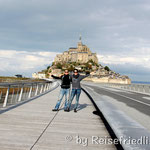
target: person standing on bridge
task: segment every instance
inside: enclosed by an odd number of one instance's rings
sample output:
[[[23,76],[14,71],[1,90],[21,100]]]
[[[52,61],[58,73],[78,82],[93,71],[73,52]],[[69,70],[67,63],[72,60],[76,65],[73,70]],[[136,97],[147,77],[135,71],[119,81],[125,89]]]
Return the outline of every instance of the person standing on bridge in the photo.
[[[79,99],[81,92],[81,88],[80,81],[90,75],[90,73],[88,73],[85,75],[81,75],[79,74],[77,69],[74,69],[74,74],[71,76],[72,80],[72,89],[70,99],[69,99],[67,111],[69,112],[70,110],[71,104],[75,96],[76,96],[76,103],[74,108],[74,112],[77,112],[78,102],[79,104]]]
[[[71,78],[69,74],[69,71],[67,70],[65,70],[64,75],[59,76],[61,77],[57,77],[53,75],[51,76],[56,79],[61,79],[62,80],[60,93],[59,94],[59,98],[54,109],[51,110],[53,111],[58,111],[59,109],[59,107],[64,96],[65,94],[65,99],[64,110],[65,112],[67,108],[68,98],[70,94],[70,88]]]

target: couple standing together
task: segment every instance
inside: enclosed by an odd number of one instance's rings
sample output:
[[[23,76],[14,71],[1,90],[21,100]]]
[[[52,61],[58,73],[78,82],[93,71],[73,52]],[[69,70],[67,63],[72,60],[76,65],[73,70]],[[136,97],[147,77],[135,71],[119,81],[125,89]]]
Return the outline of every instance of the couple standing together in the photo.
[[[81,75],[79,74],[77,69],[74,69],[74,71],[73,75],[69,75],[69,71],[67,70],[65,70],[64,75],[60,76],[61,77],[57,77],[53,75],[51,76],[56,79],[60,79],[62,80],[60,94],[59,93],[59,98],[54,109],[52,110],[54,111],[58,111],[59,109],[59,107],[64,96],[65,94],[65,98],[64,111],[68,111],[69,113],[71,105],[71,104],[75,96],[76,96],[76,103],[74,108],[74,112],[77,112],[78,102],[79,104],[79,99],[81,92],[81,88],[80,81],[90,75],[90,74],[85,75]],[[70,85],[72,81],[72,87],[71,96],[68,95],[70,95]],[[68,99],[69,96],[69,100]]]

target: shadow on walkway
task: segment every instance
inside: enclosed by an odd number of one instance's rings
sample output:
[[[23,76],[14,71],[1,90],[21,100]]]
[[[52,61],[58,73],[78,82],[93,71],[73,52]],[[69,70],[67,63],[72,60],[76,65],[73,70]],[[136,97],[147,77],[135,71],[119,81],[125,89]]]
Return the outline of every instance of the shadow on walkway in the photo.
[[[83,103],[85,104],[79,104],[77,110],[78,111],[79,111],[87,107],[87,106],[91,106],[93,104],[89,104]],[[76,104],[71,104],[71,106],[70,111],[74,109],[75,105]],[[64,106],[63,108],[58,109],[60,110],[64,110]]]

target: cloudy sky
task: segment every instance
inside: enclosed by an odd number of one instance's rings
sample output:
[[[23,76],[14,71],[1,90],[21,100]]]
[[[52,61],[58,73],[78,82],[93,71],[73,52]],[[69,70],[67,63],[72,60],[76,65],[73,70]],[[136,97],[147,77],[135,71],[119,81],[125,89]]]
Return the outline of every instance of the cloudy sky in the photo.
[[[69,47],[76,47],[81,32],[82,35],[82,42],[90,48],[92,52],[96,52],[98,55],[99,61],[103,66],[108,65],[113,70],[121,74],[125,74],[135,81],[150,81],[150,0],[75,0],[77,1],[69,0],[0,0],[0,61],[1,65],[0,70],[0,76],[5,75],[13,76],[15,74],[22,74],[26,76],[31,76],[32,73],[39,71],[47,67],[53,60],[56,54],[68,50]]]

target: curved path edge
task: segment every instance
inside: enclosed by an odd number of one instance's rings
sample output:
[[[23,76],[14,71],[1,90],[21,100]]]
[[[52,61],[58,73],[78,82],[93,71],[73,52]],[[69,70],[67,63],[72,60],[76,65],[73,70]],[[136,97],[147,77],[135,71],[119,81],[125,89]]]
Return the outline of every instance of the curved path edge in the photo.
[[[123,112],[115,107],[112,103],[109,102],[105,99],[101,98],[99,94],[98,94],[92,89],[87,86],[83,86],[83,90],[87,93],[89,94],[96,106],[102,114],[109,125],[115,134],[124,150],[149,150],[150,148],[150,132],[148,132],[146,128],[145,128],[141,125],[132,119]]]

